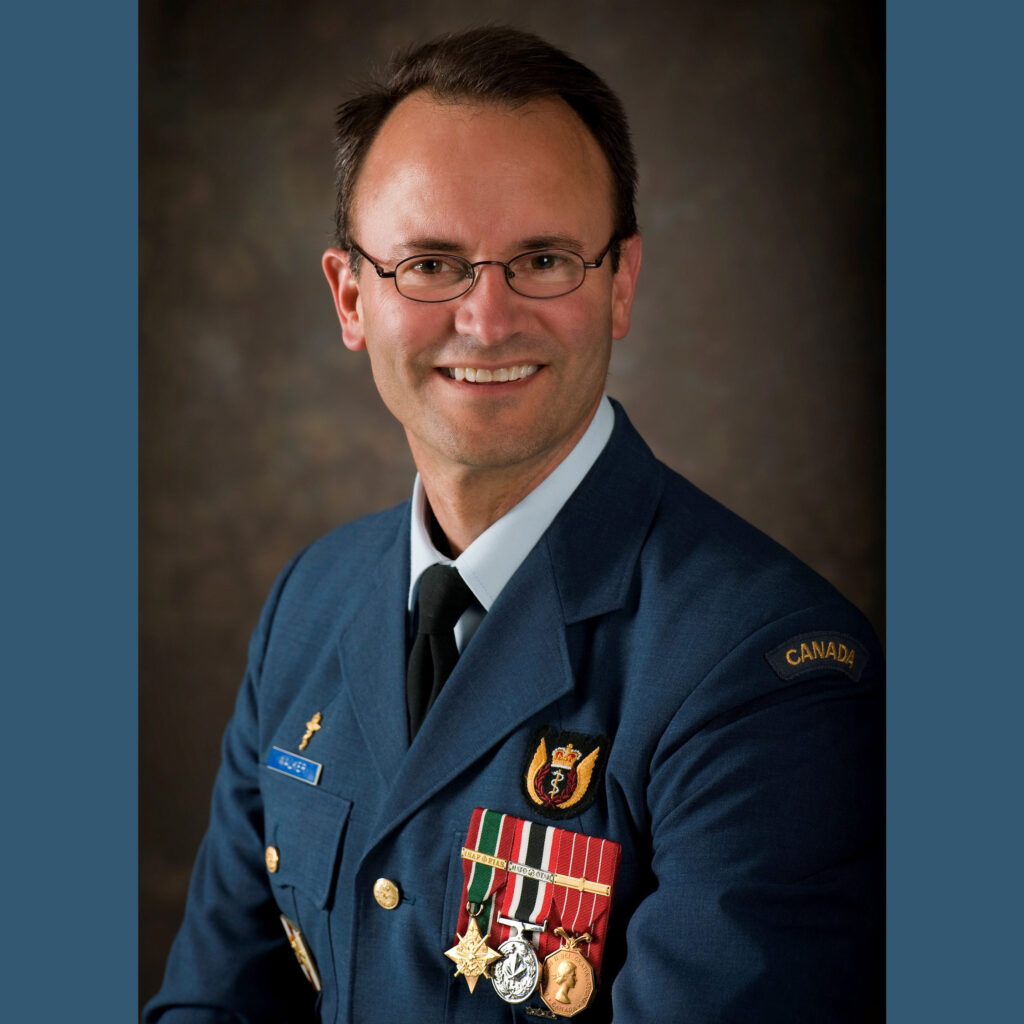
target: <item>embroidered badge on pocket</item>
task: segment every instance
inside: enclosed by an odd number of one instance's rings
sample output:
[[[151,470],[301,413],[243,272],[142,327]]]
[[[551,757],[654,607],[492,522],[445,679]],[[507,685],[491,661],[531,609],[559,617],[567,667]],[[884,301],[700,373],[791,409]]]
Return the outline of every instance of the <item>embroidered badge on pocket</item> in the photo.
[[[600,791],[610,740],[604,735],[593,736],[543,727],[534,736],[527,753],[529,760],[522,774],[523,790],[532,808],[545,817],[561,819],[580,814],[593,803]]]

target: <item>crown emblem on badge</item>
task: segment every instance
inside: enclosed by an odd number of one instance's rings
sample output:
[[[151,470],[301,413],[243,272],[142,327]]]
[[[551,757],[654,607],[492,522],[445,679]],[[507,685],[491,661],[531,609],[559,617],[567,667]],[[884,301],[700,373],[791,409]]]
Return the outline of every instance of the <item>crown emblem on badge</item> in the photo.
[[[565,746],[556,748],[552,753],[551,762],[554,767],[559,768],[569,769],[573,768],[582,755],[574,746],[570,743]]]
[[[564,731],[543,725],[534,735],[527,753],[522,774],[523,791],[532,808],[547,817],[562,818],[579,815],[591,805],[601,791],[606,754],[610,741],[607,736]]]

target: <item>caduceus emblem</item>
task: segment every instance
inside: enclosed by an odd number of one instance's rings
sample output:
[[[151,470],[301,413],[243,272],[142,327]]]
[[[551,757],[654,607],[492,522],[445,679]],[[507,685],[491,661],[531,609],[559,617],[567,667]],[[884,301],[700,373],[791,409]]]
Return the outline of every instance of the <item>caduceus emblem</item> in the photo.
[[[566,742],[553,748],[549,757],[547,737],[541,735],[526,774],[526,787],[528,796],[537,806],[559,811],[567,811],[577,805],[588,793],[602,748],[599,744],[585,754],[572,742]]]

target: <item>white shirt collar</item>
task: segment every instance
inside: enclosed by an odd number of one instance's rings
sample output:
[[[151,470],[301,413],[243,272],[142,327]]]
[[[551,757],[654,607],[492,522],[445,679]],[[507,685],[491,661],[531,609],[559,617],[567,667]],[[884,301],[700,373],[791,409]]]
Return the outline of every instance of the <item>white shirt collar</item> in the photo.
[[[415,478],[412,500],[410,562],[409,609],[413,609],[416,587],[422,572],[432,564],[454,564],[484,610],[488,610],[600,455],[613,431],[615,415],[609,400],[604,396],[587,430],[566,458],[532,491],[470,544],[454,561],[438,552],[431,539],[426,523],[426,497],[419,475]],[[469,638],[459,639],[459,627],[456,631],[460,649]],[[473,629],[482,617],[477,614]]]

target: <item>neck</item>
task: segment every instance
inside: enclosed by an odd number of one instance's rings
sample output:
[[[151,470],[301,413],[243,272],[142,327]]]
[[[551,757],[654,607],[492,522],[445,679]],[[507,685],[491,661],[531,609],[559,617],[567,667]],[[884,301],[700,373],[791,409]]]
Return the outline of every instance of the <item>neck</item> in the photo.
[[[506,514],[546,479],[575,447],[589,424],[589,420],[553,452],[511,466],[489,467],[467,466],[432,457],[410,436],[410,446],[436,526],[431,532],[436,546],[442,551],[447,545],[449,557],[455,558],[495,522]]]
[[[455,558],[489,527],[513,508],[549,475],[558,463],[554,463],[538,473],[512,478],[507,474],[473,472],[466,474],[440,474],[419,468],[421,478],[429,506],[437,525],[437,530],[432,531],[434,541],[441,551],[447,546],[450,557]]]

